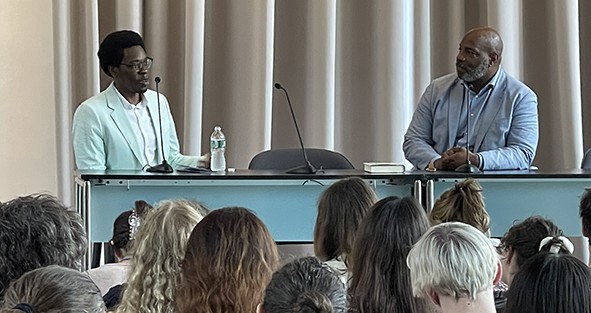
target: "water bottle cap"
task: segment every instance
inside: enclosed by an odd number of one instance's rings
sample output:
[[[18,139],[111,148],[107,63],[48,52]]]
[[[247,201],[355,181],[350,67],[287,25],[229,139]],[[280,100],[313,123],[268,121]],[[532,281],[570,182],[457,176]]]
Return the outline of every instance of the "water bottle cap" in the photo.
[[[221,126],[217,125],[219,126],[215,126],[214,129],[214,131],[220,131],[221,130]]]

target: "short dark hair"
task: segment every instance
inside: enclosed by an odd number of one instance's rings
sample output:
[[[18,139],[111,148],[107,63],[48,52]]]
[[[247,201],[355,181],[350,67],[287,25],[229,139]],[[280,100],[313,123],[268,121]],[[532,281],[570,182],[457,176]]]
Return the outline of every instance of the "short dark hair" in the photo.
[[[581,198],[579,208],[579,214],[582,220],[582,225],[586,233],[583,235],[588,236],[591,234],[591,189],[586,189],[584,193]]]
[[[132,219],[142,220],[153,207],[143,200],[137,200],[134,204],[134,209],[132,210],[125,211],[118,216],[114,222],[113,229],[113,236],[110,242],[114,247],[124,250],[126,252],[130,250],[129,244],[135,239],[135,235],[141,222],[137,223],[136,227],[130,224],[130,217],[133,213]]]
[[[378,201],[370,210],[359,227],[352,252],[348,259],[351,276],[348,291],[350,312],[426,312],[427,306],[426,300],[421,298],[415,298],[412,293],[410,272],[405,259],[413,246],[429,228],[429,223],[425,211],[415,199],[411,197],[399,198],[395,196],[390,196]]]
[[[330,268],[315,257],[310,256],[296,259],[287,264],[275,273],[266,289],[263,304],[266,313],[295,313],[299,312],[336,313],[345,313],[347,309],[346,292],[345,286],[338,276]]]
[[[517,265],[520,267],[530,258],[540,252],[540,244],[543,239],[549,236],[554,237],[563,236],[563,231],[550,220],[539,216],[531,216],[519,223],[513,225],[501,239],[501,247],[512,248],[517,255]]]
[[[138,33],[130,30],[122,30],[111,33],[104,38],[100,46],[97,54],[99,58],[101,68],[105,74],[111,77],[112,76],[109,70],[109,66],[119,67],[123,58],[123,50],[130,47],[140,45],[145,51],[144,40]]]
[[[591,312],[591,270],[582,262],[572,255],[541,252],[527,261],[515,276],[507,294],[507,303],[505,313],[584,313]]]
[[[68,210],[60,200],[48,194],[35,194],[16,198],[0,205],[0,298],[11,281],[17,279],[24,273],[37,268],[50,265],[58,265],[76,269],[80,267],[82,258],[86,252],[87,244],[86,234],[82,220],[76,212]]]

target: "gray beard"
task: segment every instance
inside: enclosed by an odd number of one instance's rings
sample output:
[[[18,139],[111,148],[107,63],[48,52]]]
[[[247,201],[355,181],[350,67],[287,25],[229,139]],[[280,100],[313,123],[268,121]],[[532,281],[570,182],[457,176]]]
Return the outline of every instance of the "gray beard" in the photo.
[[[484,61],[480,64],[475,69],[466,72],[460,76],[461,79],[467,82],[473,82],[485,76],[486,73],[488,69],[488,64],[487,60],[482,60]]]

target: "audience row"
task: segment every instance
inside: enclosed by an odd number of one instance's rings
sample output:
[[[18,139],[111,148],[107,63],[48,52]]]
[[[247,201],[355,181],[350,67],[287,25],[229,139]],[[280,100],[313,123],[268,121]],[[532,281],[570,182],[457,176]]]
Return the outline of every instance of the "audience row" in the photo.
[[[512,226],[501,239],[490,238],[490,222],[480,184],[471,178],[460,182],[440,196],[429,214],[411,197],[390,196],[380,200],[371,187],[361,179],[353,177],[335,182],[324,191],[318,202],[318,214],[314,230],[314,257],[295,258],[281,266],[277,247],[264,223],[250,210],[240,207],[228,207],[209,211],[202,203],[186,200],[165,200],[152,206],[144,201],[137,201],[133,209],[124,212],[115,220],[111,242],[118,262],[82,273],[78,271],[87,248],[85,231],[80,216],[66,209],[56,198],[45,194],[20,197],[0,205],[0,312],[176,312],[180,313],[237,312],[411,312],[415,313],[448,312],[522,312],[591,313],[591,270],[580,260],[573,256],[574,246],[553,222],[540,216],[533,216]],[[585,237],[591,228],[591,192],[586,192],[581,200],[580,213]]]

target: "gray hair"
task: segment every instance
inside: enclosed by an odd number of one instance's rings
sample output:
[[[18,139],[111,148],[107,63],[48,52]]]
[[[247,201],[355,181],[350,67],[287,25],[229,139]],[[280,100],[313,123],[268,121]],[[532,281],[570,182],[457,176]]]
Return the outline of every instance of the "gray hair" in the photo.
[[[411,250],[407,258],[407,264],[410,269],[413,293],[417,296],[423,296],[428,289],[432,289],[441,294],[456,298],[467,297],[475,299],[477,293],[491,287],[496,274],[499,258],[489,239],[480,231],[474,227],[460,222],[448,222],[432,227],[415,245]]]
[[[20,304],[24,304],[33,308],[35,312],[50,312],[73,313],[85,312],[90,313],[100,313],[107,312],[99,289],[88,276],[78,271],[68,268],[55,265],[50,266],[39,268],[26,273],[17,280],[13,282],[6,291],[3,305],[3,309],[10,309]]]

